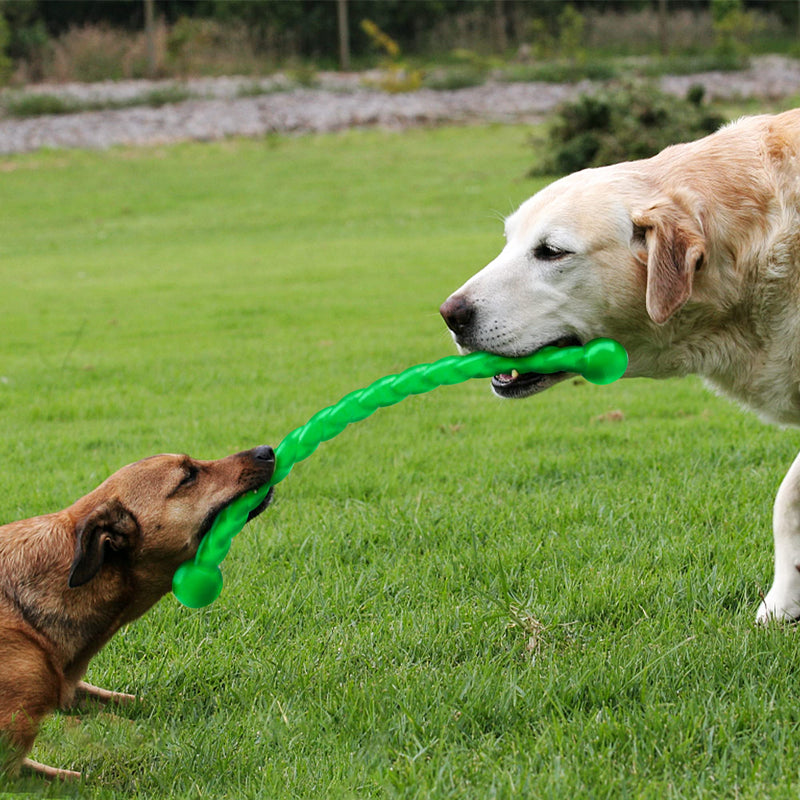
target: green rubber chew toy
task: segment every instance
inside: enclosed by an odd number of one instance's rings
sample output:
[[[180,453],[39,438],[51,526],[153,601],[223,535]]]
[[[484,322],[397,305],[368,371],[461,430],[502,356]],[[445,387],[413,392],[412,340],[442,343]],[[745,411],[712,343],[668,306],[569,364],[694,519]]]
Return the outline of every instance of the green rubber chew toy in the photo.
[[[451,385],[475,378],[484,378],[516,370],[520,373],[534,372],[544,374],[563,372],[578,373],[594,384],[608,384],[622,377],[627,367],[627,352],[615,340],[600,338],[580,347],[547,347],[523,358],[511,358],[480,352],[462,356],[449,356],[432,363],[413,366],[400,373],[381,378],[370,385],[346,395],[339,402],[320,411],[307,422],[287,435],[275,449],[276,466],[270,482],[263,487],[238,498],[221,511],[201,543],[194,559],[181,565],[173,578],[173,592],[181,603],[192,608],[201,608],[213,602],[221,592],[223,581],[219,565],[227,554],[233,539],[247,522],[248,516],[265,498],[270,488],[284,479],[296,463],[309,457],[321,443],[335,437],[349,424],[366,418],[379,408],[395,404],[411,395],[424,393],[443,385]]]

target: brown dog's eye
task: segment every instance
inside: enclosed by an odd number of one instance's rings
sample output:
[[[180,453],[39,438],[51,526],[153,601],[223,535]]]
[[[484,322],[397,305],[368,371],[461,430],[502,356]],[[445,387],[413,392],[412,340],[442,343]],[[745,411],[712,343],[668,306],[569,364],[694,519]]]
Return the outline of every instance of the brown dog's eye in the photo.
[[[172,497],[176,495],[188,487],[195,483],[199,475],[199,469],[191,463],[187,463],[180,466],[183,472],[183,476],[180,480],[169,493],[167,496]]]
[[[185,468],[185,475],[178,485],[178,488],[182,488],[193,484],[197,479],[199,472],[195,466],[191,465],[187,465]]]

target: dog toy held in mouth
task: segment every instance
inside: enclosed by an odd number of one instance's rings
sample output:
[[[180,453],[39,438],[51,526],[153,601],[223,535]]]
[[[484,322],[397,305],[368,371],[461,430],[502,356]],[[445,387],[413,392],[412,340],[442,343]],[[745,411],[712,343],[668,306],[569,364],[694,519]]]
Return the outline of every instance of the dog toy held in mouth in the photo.
[[[411,395],[425,393],[439,386],[456,384],[473,378],[484,378],[515,370],[520,373],[533,372],[547,374],[559,372],[578,373],[594,384],[608,384],[622,377],[627,367],[627,352],[615,340],[600,338],[579,347],[547,347],[523,358],[510,358],[477,351],[466,356],[449,356],[432,363],[413,366],[400,373],[381,378],[367,387],[348,394],[337,403],[318,412],[307,423],[288,434],[275,449],[276,466],[271,481],[267,485],[236,499],[219,513],[201,543],[194,559],[181,565],[173,578],[173,592],[181,603],[192,608],[200,608],[213,602],[221,591],[223,582],[219,565],[229,551],[232,541],[247,521],[249,514],[263,502],[270,488],[285,478],[296,463],[310,456],[320,443],[336,436],[349,424],[364,419],[379,408],[395,404]]]

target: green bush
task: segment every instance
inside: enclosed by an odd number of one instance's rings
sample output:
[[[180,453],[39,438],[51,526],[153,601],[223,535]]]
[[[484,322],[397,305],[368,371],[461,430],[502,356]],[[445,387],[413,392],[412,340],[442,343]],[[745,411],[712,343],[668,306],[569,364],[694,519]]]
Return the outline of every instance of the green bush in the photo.
[[[750,50],[750,42],[754,34],[758,33],[763,26],[763,21],[753,13],[745,10],[743,0],[712,0],[711,4],[712,22],[715,40],[714,50],[715,54],[746,66]]]
[[[143,97],[143,103],[151,107],[158,108],[166,105],[180,103],[191,99],[196,96],[190,91],[180,86],[167,86],[167,87],[151,90]]]
[[[13,117],[30,117],[73,113],[79,109],[78,104],[52,94],[40,94],[9,94],[5,96],[0,107],[6,116]]]
[[[426,75],[423,80],[423,87],[440,91],[455,90],[483,85],[487,79],[487,71],[466,65],[468,66],[440,69]]]
[[[619,77],[620,69],[610,62],[596,61],[570,62],[559,59],[553,59],[532,64],[511,64],[502,68],[497,74],[497,79],[505,83],[528,82],[569,83],[577,83],[583,80],[607,81]]]
[[[424,71],[410,67],[400,60],[401,50],[397,42],[372,21],[368,19],[363,19],[360,26],[362,30],[370,39],[375,48],[386,53],[380,64],[380,78],[365,80],[366,84],[390,93],[400,93],[416,91],[421,88],[424,77]]]
[[[699,138],[717,129],[725,121],[704,105],[702,87],[693,87],[685,100],[665,93],[650,84],[640,83],[614,87],[595,93],[582,95],[561,105],[549,130],[547,140],[548,153],[543,163],[534,168],[533,174],[564,174],[582,169],[652,156],[670,144]]]

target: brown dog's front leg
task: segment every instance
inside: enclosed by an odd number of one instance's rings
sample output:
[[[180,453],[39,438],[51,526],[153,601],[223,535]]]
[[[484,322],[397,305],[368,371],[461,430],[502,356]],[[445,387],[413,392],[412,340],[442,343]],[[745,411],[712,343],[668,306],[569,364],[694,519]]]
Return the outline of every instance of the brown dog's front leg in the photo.
[[[53,768],[27,758],[22,762],[22,769],[26,771],[33,772],[50,780],[55,779],[66,781],[77,780],[81,778],[81,773],[75,771]]]
[[[104,705],[109,704],[124,705],[128,705],[139,699],[134,695],[106,690],[92,685],[81,680],[77,685],[74,698],[73,705],[77,705],[83,701],[92,701]]]

